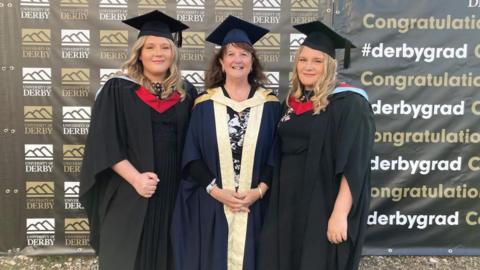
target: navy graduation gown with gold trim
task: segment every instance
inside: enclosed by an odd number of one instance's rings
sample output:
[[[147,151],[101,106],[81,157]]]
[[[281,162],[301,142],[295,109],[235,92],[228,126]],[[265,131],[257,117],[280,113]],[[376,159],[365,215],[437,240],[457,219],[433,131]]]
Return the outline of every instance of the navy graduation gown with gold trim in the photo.
[[[330,96],[330,103],[324,112],[312,117],[310,135],[305,163],[302,184],[293,185],[302,196],[291,211],[286,211],[278,206],[285,205],[280,178],[283,176],[276,171],[270,192],[271,196],[260,241],[259,264],[259,270],[285,269],[308,270],[314,269],[323,270],[346,270],[357,269],[361,254],[363,241],[365,234],[369,206],[370,186],[370,160],[372,151],[375,128],[372,111],[368,102],[364,97],[352,92],[344,92]],[[330,244],[326,236],[328,220],[332,212],[339,189],[342,175],[347,179],[354,203],[348,216],[348,240],[338,245]],[[288,247],[294,254],[293,265],[286,266],[282,264],[283,258],[279,255],[286,252],[280,250],[286,248],[280,245],[286,235],[293,232],[282,230],[281,222],[291,222],[296,234],[288,239],[295,239],[296,246]]]
[[[126,158],[139,172],[154,171],[154,162],[151,108],[138,97],[136,91],[141,87],[137,83],[121,78],[114,78],[107,81],[94,103],[80,179],[80,200],[88,216],[90,228],[90,244],[100,256],[100,265],[102,269],[133,269],[136,257],[148,201],[139,195],[131,185],[112,170],[111,166]],[[183,149],[183,142],[192,103],[192,98],[196,97],[196,89],[190,84],[185,82],[185,87],[188,94],[185,100],[176,104],[177,140],[177,150],[180,154]]]
[[[171,233],[176,266],[177,270],[227,270],[228,232],[228,227],[223,205],[208,194],[198,181],[185,175],[181,182],[174,211]],[[197,100],[193,110],[187,134],[182,165],[182,169],[190,162],[201,158],[210,171],[214,174],[218,185],[222,187],[222,177],[220,173],[219,160],[214,109],[214,102],[207,96],[200,96]],[[260,181],[259,174],[266,165],[275,166],[276,162],[275,153],[276,149],[274,140],[277,124],[280,114],[280,105],[278,101],[265,101],[255,151],[251,187],[256,187]],[[263,222],[263,217],[265,198],[251,205],[248,218],[243,268],[245,270],[252,270],[256,269],[257,252],[256,248],[261,226]],[[212,94],[208,91],[205,95]]]

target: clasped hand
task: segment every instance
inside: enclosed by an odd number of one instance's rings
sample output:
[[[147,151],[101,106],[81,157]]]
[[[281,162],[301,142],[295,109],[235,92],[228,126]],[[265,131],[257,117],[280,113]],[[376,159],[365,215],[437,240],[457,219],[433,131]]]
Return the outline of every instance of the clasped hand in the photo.
[[[233,212],[249,212],[249,207],[256,201],[260,198],[259,192],[255,189],[251,189],[241,192],[237,192],[230,190],[223,189],[216,187],[211,191],[210,195],[217,200],[225,205]]]
[[[145,198],[150,198],[155,192],[159,181],[158,177],[155,173],[151,172],[146,172],[138,175],[135,179],[133,185],[135,189],[139,195]]]

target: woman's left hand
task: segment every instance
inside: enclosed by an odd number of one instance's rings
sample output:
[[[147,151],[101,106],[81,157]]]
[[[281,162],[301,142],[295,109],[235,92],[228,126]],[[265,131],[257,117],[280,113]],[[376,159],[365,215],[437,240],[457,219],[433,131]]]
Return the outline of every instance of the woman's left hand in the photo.
[[[348,226],[347,215],[336,214],[334,211],[330,217],[328,222],[327,235],[327,239],[333,244],[339,244],[347,240],[347,230]]]
[[[243,206],[247,208],[259,199],[260,199],[260,194],[257,187],[253,189],[250,189],[246,191],[240,192],[238,193],[245,198],[242,199],[243,205]]]

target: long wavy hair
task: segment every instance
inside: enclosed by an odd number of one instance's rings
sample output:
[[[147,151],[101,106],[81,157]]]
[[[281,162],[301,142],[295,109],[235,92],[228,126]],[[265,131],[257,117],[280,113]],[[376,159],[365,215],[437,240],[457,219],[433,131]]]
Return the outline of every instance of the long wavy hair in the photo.
[[[229,43],[229,44],[222,46],[220,50],[216,53],[211,62],[207,71],[206,76],[205,84],[207,89],[218,87],[224,85],[226,78],[226,74],[222,71],[222,67],[220,61],[224,56],[227,50],[228,46],[234,46],[238,48],[243,49],[247,51],[251,54],[252,58],[252,69],[248,75],[248,81],[251,87],[256,89],[266,82],[266,77],[263,72],[263,68],[253,47],[246,43]]]
[[[327,54],[321,52],[325,58],[324,65],[324,71],[315,83],[313,89],[313,96],[310,98],[313,103],[313,114],[320,114],[321,111],[326,108],[329,103],[328,97],[334,89],[336,84],[336,79],[337,61]],[[293,70],[292,79],[292,86],[288,92],[288,96],[294,96],[297,100],[301,98],[305,87],[301,82],[299,78],[297,67],[299,60],[300,55],[304,47],[305,46],[301,46],[298,50],[295,56],[295,60]],[[291,107],[288,103],[288,97],[287,99],[287,106]]]
[[[139,58],[147,36],[142,36],[134,43],[127,61],[122,66],[122,73],[128,76],[142,85],[151,92],[155,94],[155,92],[152,86],[152,82],[144,75],[144,68],[142,63]],[[178,64],[179,60],[179,55],[177,46],[169,39],[167,39],[171,47],[173,58],[172,64],[167,71],[167,75],[162,84],[162,88],[166,90],[162,92],[161,98],[168,98],[172,93],[175,88],[180,93],[182,100],[185,98],[185,91],[183,88],[181,74]]]

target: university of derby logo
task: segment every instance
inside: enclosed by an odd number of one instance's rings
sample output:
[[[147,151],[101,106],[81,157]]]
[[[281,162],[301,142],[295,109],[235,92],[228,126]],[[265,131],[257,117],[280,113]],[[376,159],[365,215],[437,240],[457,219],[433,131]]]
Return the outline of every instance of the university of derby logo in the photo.
[[[112,21],[116,21],[123,20],[127,19],[128,5],[128,0],[100,0],[99,3],[99,19],[101,20]]]
[[[105,30],[100,30],[100,46],[103,47],[128,47],[128,31]]]
[[[76,174],[80,173],[85,147],[84,145],[63,145],[63,161],[64,173]]]
[[[25,123],[24,130],[26,135],[48,135],[52,134],[53,128],[52,121],[53,117],[52,106],[24,106],[24,125]]]
[[[205,32],[183,32],[183,42],[180,55],[181,61],[198,62],[204,62],[205,52]]]
[[[278,72],[264,72],[265,75],[267,79],[267,81],[265,85],[266,88],[273,90],[273,92],[276,94],[274,95],[278,95],[279,89],[280,77],[280,73]]]
[[[297,12],[309,12],[318,10],[319,6],[319,4],[318,0],[291,0],[291,10]]]
[[[24,144],[25,166],[25,173],[51,173],[53,168],[53,154],[54,152],[52,144]]]
[[[90,35],[90,30],[82,30],[62,29],[61,32],[62,57],[62,58],[67,59],[85,59],[89,57]]]
[[[291,0],[291,4],[290,9],[291,9],[290,24],[298,24],[310,22],[318,19],[319,5],[319,0]]]
[[[112,30],[100,30],[100,58],[108,60],[126,60],[128,56],[128,31]]]
[[[243,0],[215,0],[215,9],[224,10],[242,10],[243,8]]]
[[[27,246],[53,246],[55,242],[55,218],[26,218],[26,230]]]
[[[62,106],[63,126],[63,135],[87,135],[91,116],[91,107],[66,106]]]
[[[230,14],[239,18],[243,18],[243,6],[244,0],[215,0],[215,22],[219,23],[220,22],[224,21]]]
[[[183,22],[192,22],[201,23],[205,21],[205,0],[176,0],[177,14],[177,19]]]
[[[303,43],[305,39],[306,36],[304,34],[296,33],[292,33],[291,32],[289,41],[290,51],[290,62],[294,62],[295,55],[297,51]]]
[[[22,28],[21,33],[22,37],[21,44],[22,54],[22,58],[35,58],[46,59],[50,58],[51,52],[51,29],[42,29]]]
[[[280,11],[281,7],[281,0],[253,0],[253,10],[256,11]]]
[[[253,23],[262,24],[278,24],[280,21],[281,4],[281,0],[253,0]]]
[[[54,181],[26,181],[26,209],[32,210],[33,209],[43,209],[41,210],[50,209],[54,208]]]
[[[138,10],[141,12],[138,14],[143,14],[149,11],[156,9],[166,9],[166,0],[140,0],[138,3]]]
[[[60,16],[62,20],[87,20],[88,18],[88,7],[89,3],[88,0],[60,0]]]
[[[128,0],[100,0],[99,7],[102,8],[128,8]]]
[[[193,84],[197,90],[198,94],[204,91],[204,71],[196,70],[183,70],[181,71],[182,77],[183,79]]]
[[[89,46],[90,40],[90,30],[74,30],[62,29],[61,32],[61,45],[63,46],[67,46],[84,47]]]
[[[52,110],[52,106],[24,106],[24,121],[27,123],[51,123],[52,121],[53,114]]]
[[[20,2],[20,6],[25,7],[49,7],[49,0],[21,0]]]
[[[100,77],[99,79],[100,83],[100,85],[104,85],[110,78],[114,77],[117,73],[121,71],[120,69],[113,69],[105,68],[101,68],[99,73]]]
[[[50,46],[51,44],[51,30],[49,29],[33,29],[23,28],[22,31],[22,45],[46,46]]]
[[[26,182],[26,197],[29,198],[53,198],[54,196],[54,183],[53,181],[47,182],[37,182],[29,181],[31,182]]]
[[[22,68],[22,80],[24,85],[51,85],[51,68],[30,68],[24,67],[26,68]]]
[[[75,97],[86,97],[89,95],[90,73],[90,69],[86,68],[62,68],[61,71],[62,96]]]
[[[60,2],[60,6],[63,7],[79,8],[78,7],[84,8],[88,8],[88,0],[61,0]]]
[[[83,158],[84,151],[85,149],[84,145],[63,145],[63,160],[66,161],[81,161]]]
[[[44,67],[23,67],[22,70],[23,96],[50,96],[52,89],[52,83],[51,68]]]
[[[55,234],[55,219],[51,218],[27,218],[27,223],[26,227],[27,231],[27,234]]]
[[[88,220],[85,218],[67,218],[66,217],[64,226],[65,232],[65,234],[88,234],[89,232],[89,227]]]
[[[44,20],[49,18],[50,10],[50,5],[49,0],[20,0],[20,17],[23,19],[29,19]]]
[[[64,182],[64,205],[66,210],[72,210],[83,209],[83,208],[78,199],[79,198],[80,184],[79,182],[71,181],[68,181]]]
[[[62,85],[88,85],[90,80],[90,70],[87,68],[74,68],[76,69],[70,68],[62,68],[61,72],[62,80]]]
[[[63,123],[89,123],[91,115],[91,107],[66,106],[62,106]]]
[[[280,56],[280,49],[281,37],[279,33],[268,33],[258,41],[255,45],[258,52],[258,56],[262,62],[269,63],[278,63]]]
[[[85,218],[65,218],[64,221],[65,243],[66,246],[85,247],[89,245],[89,229],[90,231],[88,220]]]
[[[53,145],[51,144],[25,144],[25,160],[28,161],[49,161],[53,160]]]
[[[202,0],[177,0],[176,3],[178,9],[204,9],[204,4],[206,3]]]
[[[205,33],[203,32],[184,32],[182,48],[184,48],[203,49],[205,45]]]
[[[79,182],[73,182],[69,181],[64,183],[64,197],[67,198],[78,198],[79,196],[80,185]]]

